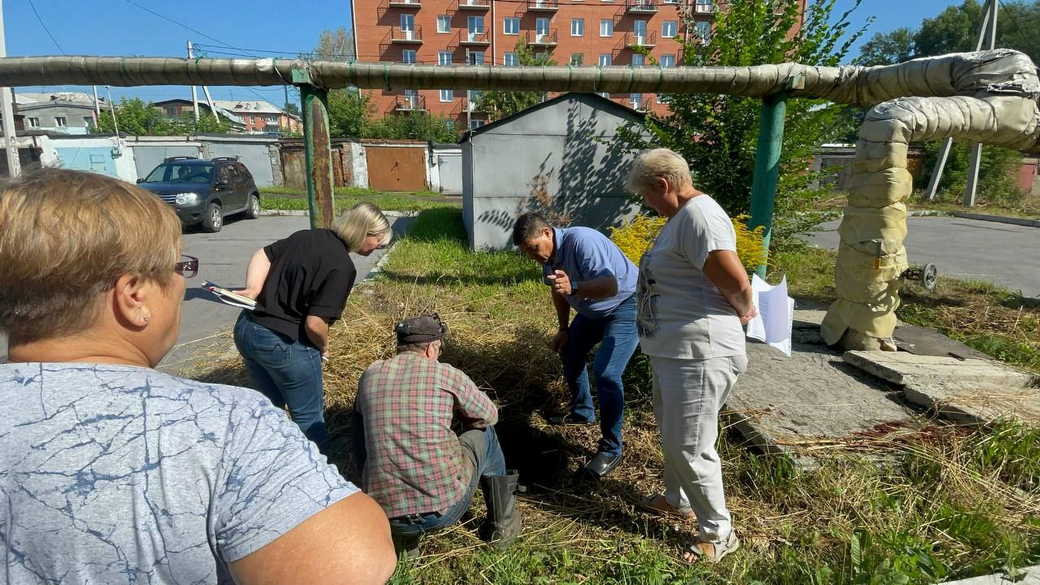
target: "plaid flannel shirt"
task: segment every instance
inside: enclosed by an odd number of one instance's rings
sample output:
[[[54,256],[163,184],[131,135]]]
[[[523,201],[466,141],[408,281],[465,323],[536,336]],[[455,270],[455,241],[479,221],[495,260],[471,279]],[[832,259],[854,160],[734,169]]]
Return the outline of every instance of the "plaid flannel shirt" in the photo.
[[[497,422],[497,407],[462,371],[449,365],[434,361],[413,352],[406,352],[389,359],[374,362],[361,377],[355,409],[363,418],[367,456],[363,472],[363,490],[380,504],[388,517],[444,511],[462,498],[475,472],[452,427],[453,416],[457,412],[465,428],[485,428]]]

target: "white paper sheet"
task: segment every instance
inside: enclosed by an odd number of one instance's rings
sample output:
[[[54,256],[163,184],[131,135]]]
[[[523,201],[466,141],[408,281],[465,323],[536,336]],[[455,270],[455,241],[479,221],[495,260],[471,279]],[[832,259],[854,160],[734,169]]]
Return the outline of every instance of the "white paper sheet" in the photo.
[[[791,353],[791,342],[793,323],[794,300],[788,296],[787,289],[786,276],[779,284],[772,286],[755,274],[752,279],[753,299],[759,314],[747,324],[747,337],[755,340],[762,341],[779,350],[789,357]]]

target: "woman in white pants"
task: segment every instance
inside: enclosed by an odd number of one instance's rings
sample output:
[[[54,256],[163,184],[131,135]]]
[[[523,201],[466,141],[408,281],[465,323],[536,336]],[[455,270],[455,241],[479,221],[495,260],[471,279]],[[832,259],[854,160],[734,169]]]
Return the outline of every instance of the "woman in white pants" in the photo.
[[[658,512],[696,516],[699,529],[685,556],[690,561],[700,558],[716,562],[739,546],[725,502],[720,459],[714,445],[718,436],[718,414],[747,363],[742,325],[756,315],[747,273],[736,253],[736,236],[729,217],[714,199],[694,188],[686,161],[671,150],[661,148],[642,152],[633,165],[628,182],[629,190],[642,196],[648,205],[668,220],[649,251],[643,256],[640,267],[638,323],[641,349],[650,358],[654,374],[654,409],[663,444],[665,493],[647,497],[642,506]]]

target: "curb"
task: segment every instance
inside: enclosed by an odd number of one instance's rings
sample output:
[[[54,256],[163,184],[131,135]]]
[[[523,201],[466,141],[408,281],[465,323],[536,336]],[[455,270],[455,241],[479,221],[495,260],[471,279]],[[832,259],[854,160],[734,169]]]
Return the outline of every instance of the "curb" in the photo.
[[[937,210],[918,210],[916,211],[911,211],[909,214],[910,217],[945,217],[950,215],[950,213],[945,211]]]
[[[984,221],[994,222],[1031,227],[1040,227],[1040,220],[981,214],[962,212],[950,212],[954,217]]]

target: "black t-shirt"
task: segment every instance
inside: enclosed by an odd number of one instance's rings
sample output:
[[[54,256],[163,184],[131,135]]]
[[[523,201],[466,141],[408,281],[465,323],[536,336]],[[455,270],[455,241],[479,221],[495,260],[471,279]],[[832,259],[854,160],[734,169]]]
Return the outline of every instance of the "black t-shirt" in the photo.
[[[324,228],[297,232],[264,248],[271,266],[253,312],[253,318],[259,324],[293,339],[310,343],[304,331],[305,318],[309,315],[323,317],[331,323],[341,316],[356,276],[356,269],[349,255],[347,245],[332,231]]]

